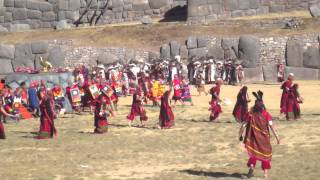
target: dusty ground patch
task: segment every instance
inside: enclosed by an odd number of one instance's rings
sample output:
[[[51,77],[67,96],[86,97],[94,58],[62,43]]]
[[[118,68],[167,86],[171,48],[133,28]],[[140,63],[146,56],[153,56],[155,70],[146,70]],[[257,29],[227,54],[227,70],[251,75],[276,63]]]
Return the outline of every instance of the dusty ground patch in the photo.
[[[245,178],[244,174],[247,170],[245,166],[247,157],[243,147],[237,140],[238,125],[231,116],[232,106],[223,106],[224,113],[221,118],[221,122],[216,124],[208,123],[209,112],[207,112],[209,96],[193,97],[196,106],[190,107],[178,107],[174,110],[176,117],[176,126],[169,130],[160,130],[153,128],[156,126],[159,108],[147,107],[148,114],[150,118],[146,128],[127,128],[125,117],[129,111],[131,98],[121,99],[120,108],[118,116],[111,120],[110,132],[105,135],[93,135],[93,118],[89,115],[80,116],[68,115],[58,120],[59,138],[52,140],[37,141],[32,138],[38,129],[39,124],[38,120],[24,121],[18,124],[12,123],[5,125],[8,139],[0,142],[0,158],[1,164],[0,169],[1,179],[210,179],[214,178],[225,179],[234,179]],[[271,172],[271,179],[318,179],[319,175],[320,147],[320,111],[319,102],[320,82],[301,82],[301,93],[306,103],[302,105],[303,117],[300,121],[288,122],[275,118],[275,123],[279,131],[283,143],[278,146],[274,145],[273,168]],[[277,118],[280,93],[279,85],[262,85],[254,84],[249,86],[250,91],[261,89],[265,92],[265,102],[270,112]],[[222,98],[230,98],[233,102],[239,87],[224,86],[222,90]],[[257,179],[263,177],[258,165]]]

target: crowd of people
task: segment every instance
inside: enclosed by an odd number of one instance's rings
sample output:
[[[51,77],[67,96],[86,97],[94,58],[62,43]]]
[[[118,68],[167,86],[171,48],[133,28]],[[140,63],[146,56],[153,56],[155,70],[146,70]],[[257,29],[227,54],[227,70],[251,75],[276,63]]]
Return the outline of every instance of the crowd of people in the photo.
[[[40,117],[40,129],[36,139],[52,138],[58,134],[54,123],[58,114],[65,112],[68,107],[75,113],[81,113],[87,107],[94,116],[94,133],[108,133],[109,119],[117,115],[119,97],[132,96],[132,105],[127,117],[129,127],[136,118],[140,117],[140,126],[143,127],[148,119],[147,111],[144,106],[150,102],[154,106],[160,106],[158,128],[163,129],[171,128],[174,124],[175,115],[172,107],[176,106],[176,103],[193,105],[190,89],[190,84],[194,84],[199,93],[211,94],[211,100],[209,106],[210,115],[209,122],[217,122],[222,111],[220,95],[220,89],[222,85],[227,84],[232,85],[241,84],[244,77],[241,65],[230,61],[224,63],[211,60],[201,62],[195,61],[187,65],[181,62],[180,58],[176,57],[174,61],[159,61],[152,64],[144,63],[133,63],[122,65],[118,63],[107,66],[99,65],[90,70],[84,65],[76,67],[73,72],[74,81],[64,89],[57,84],[53,87],[49,87],[42,81],[31,82],[29,88],[24,81],[15,91],[2,80],[0,84],[0,106],[1,118],[5,123],[8,118],[14,119]],[[276,130],[272,124],[272,119],[263,102],[263,92],[259,91],[252,93],[256,99],[253,107],[249,109],[248,104],[250,100],[247,86],[243,86],[237,96],[237,101],[233,111],[233,116],[241,125],[239,140],[243,141],[250,157],[248,162],[249,176],[253,176],[253,169],[257,160],[262,161],[262,167],[266,175],[271,166],[270,162],[272,155],[269,133],[269,126],[280,144],[280,140]],[[298,85],[293,83],[294,75],[290,74],[288,78],[282,85],[281,112],[288,120],[300,118],[300,109],[299,105],[303,100],[298,91]],[[0,138],[5,139],[4,126],[0,120]],[[210,91],[205,90],[205,84],[214,84]],[[280,70],[278,74],[279,81],[284,80]],[[281,70],[281,63],[279,69]]]

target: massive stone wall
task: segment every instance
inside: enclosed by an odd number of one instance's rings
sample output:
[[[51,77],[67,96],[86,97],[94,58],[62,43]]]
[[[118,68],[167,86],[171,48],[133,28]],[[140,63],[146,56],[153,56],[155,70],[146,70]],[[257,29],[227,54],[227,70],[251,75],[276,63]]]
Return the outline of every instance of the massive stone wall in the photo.
[[[39,59],[41,55],[56,67],[63,66],[72,68],[79,64],[84,64],[88,66],[94,66],[99,63],[106,64],[117,62],[128,62],[131,60],[136,60],[151,61],[160,57],[171,59],[178,55],[182,56],[184,61],[191,57],[209,57],[216,60],[235,59],[239,59],[243,62],[248,81],[276,81],[276,76],[277,72],[276,65],[279,59],[286,65],[286,70],[287,74],[291,72],[295,73],[298,79],[304,79],[315,80],[319,78],[320,61],[319,40],[319,34],[316,33],[312,34],[269,37],[258,37],[251,35],[247,35],[228,37],[212,37],[208,36],[194,37],[190,37],[183,42],[172,41],[167,44],[162,45],[159,52],[153,52],[142,49],[134,49],[118,47],[74,47],[72,40],[63,40],[34,42],[12,45],[4,44],[0,44],[0,62],[4,68],[0,68],[0,74],[12,73],[18,67],[28,67],[34,69],[40,69]]]
[[[0,0],[0,31],[22,31],[30,29],[47,28],[65,28],[71,25],[88,24],[93,25],[98,24],[117,23],[129,21],[140,20],[143,16],[148,15],[152,17],[165,17],[169,14],[176,15],[169,10],[175,9],[178,10],[187,5],[187,0],[47,0],[49,1],[41,0]]]
[[[195,57],[207,57],[222,61],[226,59],[238,59],[242,61],[248,81],[276,81],[277,69],[277,64],[280,59],[286,66],[286,72],[287,74],[291,72],[296,74],[298,79],[317,80],[319,77],[320,62],[319,45],[319,34],[315,33],[316,34],[294,35],[290,36],[262,37],[256,37],[251,35],[247,35],[230,37],[212,37],[208,36],[196,37],[190,37],[184,42],[171,41],[167,44],[162,45],[160,51],[160,56],[163,58],[174,58],[174,56],[179,55],[185,59]]]
[[[232,17],[247,16],[264,14],[281,12],[297,10],[307,10],[311,4],[318,2],[320,0],[188,0],[188,23],[210,23],[215,21],[215,20],[227,17]]]

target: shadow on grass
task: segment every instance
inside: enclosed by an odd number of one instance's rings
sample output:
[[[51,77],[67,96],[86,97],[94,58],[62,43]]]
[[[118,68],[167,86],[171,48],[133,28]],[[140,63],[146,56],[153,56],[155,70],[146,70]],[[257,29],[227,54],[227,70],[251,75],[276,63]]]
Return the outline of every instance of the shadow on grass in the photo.
[[[194,170],[183,170],[179,172],[190,174],[189,175],[201,176],[217,178],[236,178],[243,179],[247,177],[246,175],[248,174],[244,174],[236,173],[230,174],[222,172],[210,172]]]

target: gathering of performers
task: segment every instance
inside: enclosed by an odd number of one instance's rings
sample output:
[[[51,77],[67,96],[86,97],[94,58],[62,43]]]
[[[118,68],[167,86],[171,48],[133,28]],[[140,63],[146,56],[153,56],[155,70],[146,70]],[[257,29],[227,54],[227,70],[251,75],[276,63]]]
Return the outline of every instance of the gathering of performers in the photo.
[[[189,104],[193,106],[190,84],[195,85],[199,94],[211,95],[209,106],[210,115],[209,122],[218,122],[222,110],[220,93],[222,84],[231,85],[241,84],[244,77],[242,66],[228,61],[224,63],[211,60],[207,61],[202,64],[198,61],[186,65],[181,62],[180,57],[176,57],[172,62],[163,61],[152,64],[145,63],[139,64],[134,63],[122,65],[118,63],[106,66],[101,64],[89,70],[85,65],[76,67],[73,72],[73,81],[64,89],[57,84],[50,88],[42,81],[36,81],[30,82],[29,88],[24,81],[14,90],[2,80],[0,84],[0,114],[1,118],[0,125],[0,139],[6,139],[3,122],[10,118],[17,120],[35,117],[40,119],[40,127],[36,139],[42,139],[53,138],[59,134],[54,121],[60,113],[71,112],[81,114],[86,107],[93,114],[94,124],[94,133],[99,134],[108,133],[109,118],[117,116],[118,104],[121,97],[132,96],[132,104],[127,116],[128,125],[130,128],[136,117],[140,118],[140,127],[144,127],[148,117],[145,105],[151,102],[152,106],[159,107],[158,129],[169,129],[175,125],[174,108],[177,102],[182,105]],[[269,127],[280,144],[278,133],[272,123],[272,117],[268,112],[263,101],[263,92],[259,91],[252,93],[256,99],[253,108],[247,107],[250,100],[248,86],[243,86],[237,96],[237,100],[232,114],[237,122],[241,124],[239,135],[239,140],[243,142],[248,152],[249,160],[247,164],[249,169],[248,177],[252,177],[254,168],[257,161],[261,161],[266,178],[271,167],[272,148],[271,148]],[[282,94],[279,112],[289,120],[295,120],[300,118],[301,114],[299,104],[304,102],[298,91],[298,84],[293,83],[294,75],[290,73],[288,79],[281,84]],[[204,89],[206,84],[214,84],[208,92]],[[279,80],[283,81],[282,73],[278,74]]]

